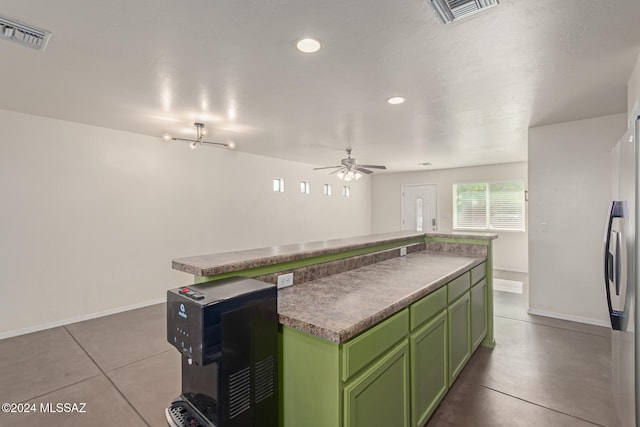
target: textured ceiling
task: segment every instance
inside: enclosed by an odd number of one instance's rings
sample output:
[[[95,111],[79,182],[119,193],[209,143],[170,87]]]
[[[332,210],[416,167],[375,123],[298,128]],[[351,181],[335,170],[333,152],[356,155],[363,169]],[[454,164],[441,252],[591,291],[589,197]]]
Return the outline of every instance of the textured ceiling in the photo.
[[[0,14],[53,32],[47,51],[36,51],[0,40],[0,108],[155,136],[168,132],[180,137],[194,137],[193,120],[205,122],[211,141],[233,140],[241,151],[321,165],[337,164],[349,145],[361,163],[386,164],[390,171],[417,170],[420,162],[430,162],[437,168],[509,162],[526,160],[527,129],[531,126],[626,112],[626,84],[640,50],[640,0],[502,0],[500,6],[444,27],[424,0],[214,0],[110,0],[4,0],[0,5]],[[299,54],[293,44],[302,36],[316,36],[324,45],[316,55]],[[391,106],[384,101],[395,94],[407,97],[406,104]]]

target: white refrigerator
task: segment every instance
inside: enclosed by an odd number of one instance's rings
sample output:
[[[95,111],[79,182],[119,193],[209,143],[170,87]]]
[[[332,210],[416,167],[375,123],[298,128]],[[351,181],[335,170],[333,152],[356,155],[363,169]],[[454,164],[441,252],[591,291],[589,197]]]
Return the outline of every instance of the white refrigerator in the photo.
[[[613,395],[621,427],[636,427],[636,420],[640,421],[640,417],[637,412],[640,407],[637,403],[639,380],[638,360],[640,340],[636,339],[635,330],[639,330],[635,310],[640,292],[636,292],[638,281],[636,266],[640,264],[640,252],[636,247],[635,231],[639,229],[637,216],[639,196],[639,163],[638,136],[640,131],[638,118],[634,116],[627,132],[612,150],[613,177],[612,182],[612,200],[606,225],[604,248],[604,271],[605,289],[612,330],[612,381]]]

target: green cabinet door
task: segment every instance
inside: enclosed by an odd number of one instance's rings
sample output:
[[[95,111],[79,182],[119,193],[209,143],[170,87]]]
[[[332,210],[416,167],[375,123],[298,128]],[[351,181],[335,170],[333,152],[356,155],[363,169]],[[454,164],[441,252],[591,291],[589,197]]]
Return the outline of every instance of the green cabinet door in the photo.
[[[451,385],[457,377],[470,357],[471,350],[470,341],[470,293],[466,292],[448,307],[449,357],[449,384]]]
[[[482,280],[471,289],[471,331],[472,349],[475,350],[481,343],[487,333],[486,308],[487,307],[486,300],[486,281]]]
[[[409,427],[409,354],[407,341],[405,340],[394,348],[360,375],[346,385],[344,389],[344,427],[367,427],[378,426]]]
[[[448,345],[447,330],[447,311],[444,310],[426,325],[412,333],[410,337],[411,367],[411,418],[413,427],[423,427],[437,406],[448,390],[447,350]]]

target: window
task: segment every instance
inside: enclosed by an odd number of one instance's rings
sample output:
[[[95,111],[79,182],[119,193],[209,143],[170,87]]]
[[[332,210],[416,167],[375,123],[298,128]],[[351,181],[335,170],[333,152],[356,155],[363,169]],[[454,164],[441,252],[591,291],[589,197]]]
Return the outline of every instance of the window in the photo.
[[[332,188],[331,184],[324,184],[323,191],[324,195],[332,196]]]
[[[310,192],[310,185],[308,181],[302,181],[300,184],[300,192],[304,194],[309,194]]]
[[[274,178],[273,181],[273,191],[276,192],[284,192],[284,179],[282,178]]]
[[[350,195],[350,187],[348,186],[343,186],[343,190],[342,193],[344,197],[349,197]]]
[[[500,182],[457,184],[453,184],[453,202],[453,229],[525,231],[525,205],[524,184],[522,180]]]

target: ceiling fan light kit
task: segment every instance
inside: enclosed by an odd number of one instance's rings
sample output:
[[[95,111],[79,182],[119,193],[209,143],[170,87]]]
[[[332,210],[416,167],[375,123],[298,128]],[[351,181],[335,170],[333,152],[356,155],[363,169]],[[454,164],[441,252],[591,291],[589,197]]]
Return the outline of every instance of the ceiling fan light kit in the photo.
[[[342,180],[349,182],[355,180],[359,180],[364,175],[360,173],[360,172],[352,170],[347,170],[349,171],[341,171],[337,173],[336,174],[337,177]]]
[[[183,141],[190,142],[190,148],[194,149],[203,144],[208,145],[213,145],[222,146],[226,147],[230,149],[235,149],[236,145],[232,140],[226,143],[207,141],[204,140],[204,136],[207,133],[204,124],[199,122],[195,122],[194,125],[196,128],[196,139],[191,139],[175,137],[167,133],[163,134],[162,139],[166,141]]]

